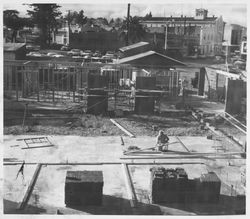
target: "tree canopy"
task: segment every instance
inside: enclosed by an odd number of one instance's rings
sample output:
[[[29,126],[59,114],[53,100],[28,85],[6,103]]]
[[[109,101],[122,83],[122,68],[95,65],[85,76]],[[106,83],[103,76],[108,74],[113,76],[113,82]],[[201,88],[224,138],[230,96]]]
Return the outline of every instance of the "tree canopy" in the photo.
[[[121,26],[120,31],[121,31],[120,34],[121,39],[124,40],[128,37],[128,43],[131,44],[131,43],[135,43],[142,40],[145,36],[146,32],[146,28],[140,23],[140,18],[136,16],[132,17],[131,15],[129,18],[129,28],[127,31],[127,20],[124,20]]]
[[[58,23],[57,19],[62,14],[59,10],[60,6],[56,4],[30,4],[29,6],[34,10],[27,10],[28,16],[29,14],[35,24],[37,24],[37,26],[40,30],[40,43],[41,47],[46,47],[46,46],[51,44],[51,37],[52,31],[55,31],[58,27]]]
[[[3,13],[3,22],[6,27],[12,29],[12,31],[11,42],[15,42],[16,40],[17,35],[17,31],[21,29],[25,26],[28,25],[28,19],[23,18],[19,17],[19,12],[15,10],[5,10]]]
[[[70,11],[65,15],[64,20],[68,21],[69,27],[73,24],[77,24],[82,27],[83,27],[83,25],[87,23],[88,19],[84,14],[84,11],[82,10],[78,11],[80,12],[75,11],[71,12]]]

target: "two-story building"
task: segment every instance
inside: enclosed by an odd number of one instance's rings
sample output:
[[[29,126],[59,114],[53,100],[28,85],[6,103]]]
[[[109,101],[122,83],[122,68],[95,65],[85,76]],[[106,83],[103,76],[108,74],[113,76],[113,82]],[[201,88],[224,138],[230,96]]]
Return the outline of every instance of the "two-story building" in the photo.
[[[181,51],[184,56],[190,55],[194,55],[213,56],[221,53],[224,29],[224,23],[222,17],[208,16],[208,10],[202,9],[196,9],[194,17],[189,17],[181,15],[180,17],[154,17],[142,20],[141,23],[146,26],[149,33],[165,34],[165,42],[163,46],[165,49],[173,47],[178,47]]]

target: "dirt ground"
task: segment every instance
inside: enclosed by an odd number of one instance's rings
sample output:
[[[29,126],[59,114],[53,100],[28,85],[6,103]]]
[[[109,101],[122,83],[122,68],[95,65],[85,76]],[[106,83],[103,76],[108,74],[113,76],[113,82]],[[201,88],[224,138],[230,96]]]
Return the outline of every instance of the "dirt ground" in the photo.
[[[63,105],[54,105],[50,103],[29,103],[27,113],[24,118],[25,110],[25,103],[5,99],[4,104],[4,135],[10,134],[17,135],[25,134],[32,135],[66,135],[89,136],[113,136],[117,135],[124,136],[123,132],[110,122],[110,116],[96,116],[78,112],[72,113],[67,111],[67,106]],[[153,115],[136,115],[130,114],[126,115],[121,118],[113,118],[136,136],[148,135],[146,136],[156,136],[160,130],[162,130],[171,136],[177,135],[180,136],[204,136],[208,134],[208,131],[201,129],[199,123],[191,115],[183,110],[179,111],[170,109],[167,113],[164,112]]]

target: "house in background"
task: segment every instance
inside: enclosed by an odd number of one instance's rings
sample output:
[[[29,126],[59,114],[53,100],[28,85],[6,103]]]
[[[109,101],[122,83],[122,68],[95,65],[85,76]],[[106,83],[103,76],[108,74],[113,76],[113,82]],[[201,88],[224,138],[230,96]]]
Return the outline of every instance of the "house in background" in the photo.
[[[241,48],[242,42],[245,41],[246,41],[247,32],[247,28],[243,26],[235,24],[227,24],[225,25],[224,36],[223,50],[226,54],[226,50],[228,50],[228,54],[229,56],[231,52],[235,52],[237,50],[239,51]]]
[[[64,25],[51,35],[53,36],[52,42],[56,44],[70,45],[69,44],[69,35],[70,33],[68,24],[67,21]]]
[[[165,35],[165,40],[164,45],[161,46],[166,49],[177,48],[181,51],[184,56],[200,55],[205,56],[213,56],[221,53],[222,49],[222,45],[224,28],[224,23],[222,17],[208,16],[208,10],[204,9],[196,9],[194,17],[189,17],[181,15],[180,17],[154,17],[146,19],[142,19],[141,23],[147,28],[149,33],[154,34],[158,34]]]
[[[24,43],[4,43],[4,60],[25,60],[26,58],[26,44]]]

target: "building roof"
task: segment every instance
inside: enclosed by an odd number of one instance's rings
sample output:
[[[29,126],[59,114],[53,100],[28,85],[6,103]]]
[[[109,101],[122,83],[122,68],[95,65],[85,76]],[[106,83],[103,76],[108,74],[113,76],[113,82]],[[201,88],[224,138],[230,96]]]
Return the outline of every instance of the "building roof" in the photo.
[[[118,49],[122,52],[123,52],[136,48],[146,45],[150,45],[149,44],[148,42],[141,42],[137,43],[127,46],[120,48]]]
[[[149,56],[156,55],[162,58],[166,59],[166,61],[170,61],[176,65],[176,66],[179,65],[186,65],[186,64],[182,62],[172,58],[156,52],[151,50],[152,51],[146,51],[148,52],[141,53],[131,56],[123,58],[118,61],[119,64],[124,64],[138,60]]]
[[[19,49],[24,46],[26,46],[26,44],[24,43],[5,43],[4,46],[4,51],[15,51]]]
[[[207,17],[204,19],[197,19],[194,17],[190,17],[183,16],[179,17],[154,17],[147,19],[142,20],[145,22],[153,22],[157,21],[161,22],[162,20],[162,22],[167,21],[181,21],[185,22],[184,21],[188,22],[193,21],[214,21],[218,18],[216,17]]]

